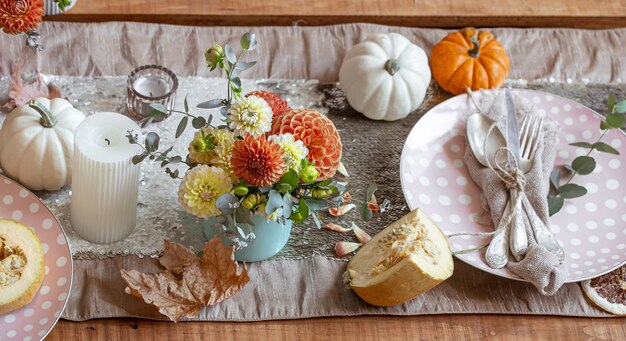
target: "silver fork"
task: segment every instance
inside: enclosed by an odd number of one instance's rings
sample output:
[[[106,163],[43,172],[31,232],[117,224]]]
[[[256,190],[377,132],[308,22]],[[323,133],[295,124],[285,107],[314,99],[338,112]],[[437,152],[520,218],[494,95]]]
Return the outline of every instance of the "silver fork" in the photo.
[[[525,173],[529,172],[532,168],[532,161],[538,148],[543,126],[544,118],[537,115],[528,115],[524,117],[520,130],[520,169]],[[523,206],[533,230],[537,243],[545,247],[550,252],[556,255],[561,263],[564,261],[565,257],[563,250],[548,228],[538,216],[525,194],[521,198]]]

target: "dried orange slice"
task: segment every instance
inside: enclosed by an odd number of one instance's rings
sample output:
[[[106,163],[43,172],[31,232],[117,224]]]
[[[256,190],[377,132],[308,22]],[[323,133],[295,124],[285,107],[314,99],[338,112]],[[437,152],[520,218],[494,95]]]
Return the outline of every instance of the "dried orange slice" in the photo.
[[[30,228],[15,221],[0,218],[0,315],[18,309],[30,303],[36,295],[44,277],[44,259],[42,247],[38,237]]]
[[[350,287],[363,299],[370,304],[378,306],[386,306],[397,305],[415,297],[439,284],[451,276],[453,272],[453,260],[447,240],[443,233],[423,211],[417,208],[389,226],[375,236],[357,252],[348,265],[344,277],[345,283]]]
[[[626,316],[626,265],[625,265],[611,272],[590,280],[585,281],[581,283],[582,288],[587,297],[596,305],[600,308],[615,315]]]

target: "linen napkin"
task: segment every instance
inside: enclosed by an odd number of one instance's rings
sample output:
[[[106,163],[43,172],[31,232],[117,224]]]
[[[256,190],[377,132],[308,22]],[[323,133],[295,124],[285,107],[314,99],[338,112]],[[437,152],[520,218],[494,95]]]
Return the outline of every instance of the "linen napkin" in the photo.
[[[518,262],[510,255],[507,268],[517,275],[531,283],[544,295],[552,296],[562,286],[567,276],[566,268],[559,260],[557,256],[548,251],[544,246],[537,244],[531,227],[526,220],[528,243],[528,247],[525,256]],[[549,176],[553,167],[556,151],[556,138],[557,124],[551,120],[544,118],[542,137],[539,141],[539,145],[534,157],[532,169],[525,175],[526,181],[525,191],[529,201],[542,221],[549,227],[549,216],[546,198],[549,190]],[[490,212],[490,216],[494,226],[498,225],[509,199],[509,193],[505,185],[493,171],[479,163],[472,153],[468,143],[464,158],[465,163],[473,180],[483,191],[482,199],[484,208]],[[496,122],[499,129],[504,135],[506,120],[506,103],[504,91],[485,91],[476,103],[481,112]],[[530,102],[513,94],[518,122],[522,122],[523,117],[527,115],[538,115]]]

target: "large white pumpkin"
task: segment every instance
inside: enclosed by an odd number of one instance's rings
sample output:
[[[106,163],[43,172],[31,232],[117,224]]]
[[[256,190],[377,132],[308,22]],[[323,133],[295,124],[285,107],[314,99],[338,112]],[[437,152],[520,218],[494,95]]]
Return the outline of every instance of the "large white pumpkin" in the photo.
[[[51,100],[44,98],[37,98],[34,107],[28,104],[23,105],[13,110],[8,116],[0,130],[0,164],[5,174],[32,190],[57,190],[71,182],[71,169],[73,156],[74,134],[77,126],[84,120],[85,116],[82,112],[74,108],[67,100],[58,98]]]
[[[424,99],[431,77],[427,56],[421,48],[413,44],[405,37],[396,33],[375,35],[356,45],[349,51],[341,67],[339,75],[340,85],[350,105],[370,119],[392,121],[404,118],[411,112],[418,108]]]

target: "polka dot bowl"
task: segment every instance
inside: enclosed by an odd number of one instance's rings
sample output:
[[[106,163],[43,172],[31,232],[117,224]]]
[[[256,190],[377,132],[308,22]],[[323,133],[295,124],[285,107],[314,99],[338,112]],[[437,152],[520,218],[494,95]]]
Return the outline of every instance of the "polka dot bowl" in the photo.
[[[400,173],[403,191],[408,205],[411,209],[422,207],[446,233],[475,232],[493,231],[493,226],[478,224],[482,213],[480,189],[473,182],[462,159],[467,145],[464,136],[466,118],[473,108],[467,95],[460,95],[443,102],[424,115],[412,129],[402,151]],[[550,228],[567,254],[565,262],[569,276],[566,282],[576,282],[595,277],[610,271],[626,263],[626,174],[620,166],[626,165],[626,151],[619,156],[595,151],[592,156],[597,160],[597,167],[592,174],[576,177],[575,182],[586,187],[589,193],[581,198],[566,201],[562,211],[552,217]],[[541,92],[528,90],[512,90],[514,94],[530,101],[539,114],[545,114],[559,124],[556,165],[569,164],[576,156],[583,155],[588,150],[568,145],[573,142],[584,141],[595,141],[602,132],[599,128],[602,116],[588,108],[568,99]],[[459,259],[477,268],[496,275],[517,280],[522,280],[507,269],[492,269],[485,263],[484,250],[457,255]],[[463,236],[450,239],[452,251],[466,250],[486,244],[487,240],[477,237]],[[620,130],[610,130],[602,140],[618,149],[626,144],[626,135]]]
[[[44,253],[45,275],[43,282],[37,294],[32,302],[18,310],[0,315],[0,340],[39,340],[44,338],[52,329],[58,320],[67,302],[71,287],[73,263],[67,239],[60,225],[52,213],[48,209],[36,196],[20,185],[0,174],[0,217],[11,219],[19,222],[33,229],[41,241]]]

